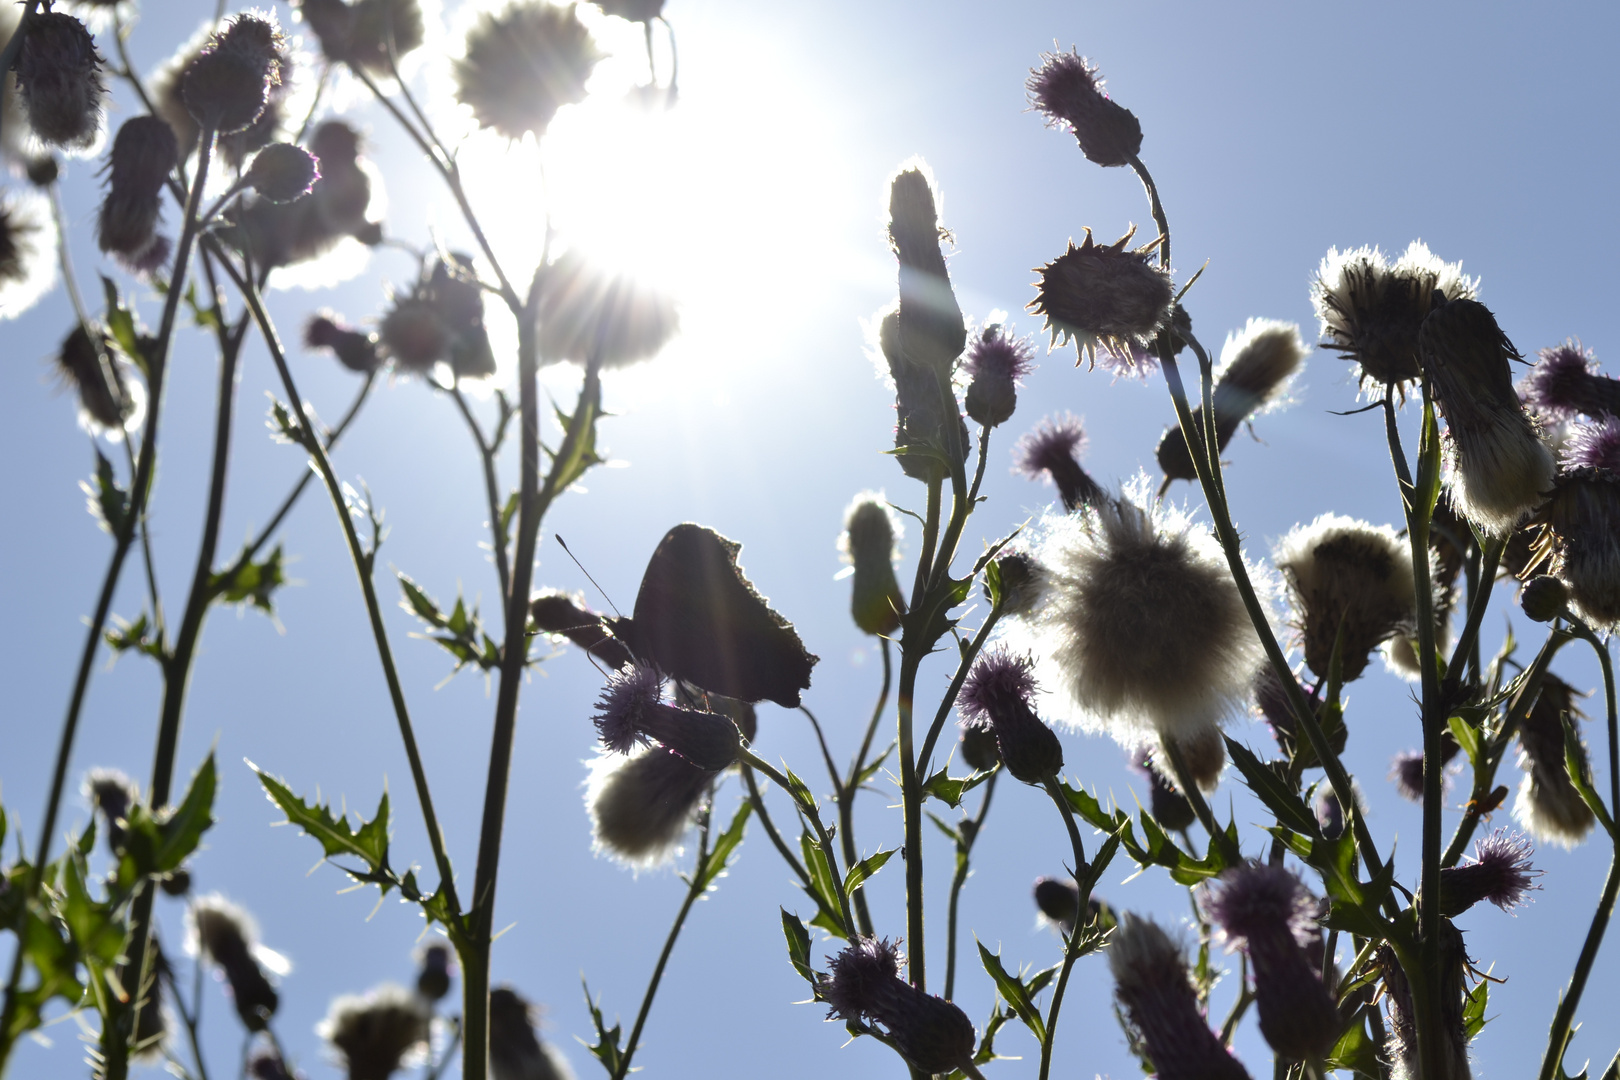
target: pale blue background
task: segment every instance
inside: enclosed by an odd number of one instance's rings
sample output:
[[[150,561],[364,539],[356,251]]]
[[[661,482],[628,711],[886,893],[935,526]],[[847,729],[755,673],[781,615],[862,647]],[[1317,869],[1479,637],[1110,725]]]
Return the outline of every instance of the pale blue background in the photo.
[[[849,496],[869,486],[916,505],[919,493],[884,456],[892,405],[872,377],[858,321],[893,295],[879,221],[884,176],[914,152],[932,163],[959,246],[950,268],[967,312],[1020,311],[1034,268],[1090,224],[1104,240],[1149,217],[1132,176],[1096,168],[1025,109],[1023,77],[1042,49],[1075,44],[1102,64],[1111,92],[1143,120],[1144,152],[1169,209],[1181,277],[1210,260],[1187,305],[1211,346],[1253,314],[1298,321],[1314,337],[1306,284],[1327,247],[1374,243],[1397,252],[1416,236],[1483,279],[1482,296],[1525,352],[1578,333],[1616,371],[1613,45],[1620,22],[1613,5],[1304,5],[857,3],[770,5],[671,0],[682,49],[683,108],[725,117],[736,99],[816,98],[824,115],[800,150],[839,178],[827,195],[753,224],[751,244],[736,246],[736,277],[757,282],[809,249],[836,251],[848,270],[774,298],[769,331],[688,343],[679,375],[647,393],[634,371],[609,383],[603,441],[630,469],[597,472],[548,519],[622,607],[631,602],[647,553],[671,523],[698,519],[743,542],[747,571],[822,658],[808,700],[846,756],[877,685],[876,653],[849,622],[833,543]],[[352,892],[330,867],[307,876],[317,848],[276,821],[242,758],[369,812],[386,778],[396,799],[395,862],[430,861],[353,573],[324,495],[313,489],[284,532],[300,585],[279,593],[279,629],[259,614],[216,611],[204,631],[179,758],[184,771],[217,746],[224,779],[197,886],[225,891],[257,913],[266,943],[292,958],[276,1029],[310,1076],[334,1076],[312,1031],[334,994],[413,976],[409,952],[422,926],[412,909]],[[508,814],[494,974],[548,1005],[548,1030],[585,1078],[598,1068],[572,1037],[587,1031],[579,974],[628,1025],[684,886],[669,871],[635,876],[591,854],[580,792],[598,676],[577,654],[540,667],[524,696]],[[92,463],[70,399],[50,389],[45,360],[71,319],[61,291],[0,332],[0,498],[4,804],[32,842],[72,670],[110,544],[85,515],[78,483]],[[492,608],[481,483],[467,435],[444,402],[408,381],[381,392],[335,458],[342,477],[367,480],[392,527],[377,580],[460,879],[471,880],[492,700],[474,673],[438,688],[448,664],[393,604],[392,567],[447,597],[459,583]],[[825,1025],[784,957],[777,905],[809,910],[763,836],[752,830],[733,872],[689,920],[637,1059],[650,1076],[899,1076],[890,1052]],[[1343,363],[1318,352],[1303,381],[1304,403],[1233,442],[1228,485],[1255,557],[1293,524],[1331,509],[1385,523],[1399,514],[1376,416],[1328,416],[1357,403]],[[1598,846],[1537,852],[1543,890],[1514,918],[1485,907],[1460,919],[1475,963],[1500,975],[1474,1066],[1480,1078],[1530,1075],[1598,892],[1607,854]],[[1065,408],[1087,416],[1092,472],[1109,481],[1147,465],[1171,410],[1165,391],[1072,369],[1072,352],[1044,360],[995,454],[966,550],[1040,511],[1051,492],[1009,474],[1011,436]],[[962,1004],[982,1023],[992,991],[972,959],[971,931],[1015,965],[1053,963],[1059,942],[1036,925],[1027,890],[1036,876],[1059,872],[1068,846],[1045,798],[1004,783],[963,899]],[[177,348],[152,525],[169,608],[179,610],[199,528],[215,383],[209,341],[187,332]],[[1375,832],[1413,886],[1419,817],[1383,780],[1390,756],[1419,740],[1408,690],[1376,669],[1351,690],[1349,761],[1370,798]],[[96,671],[72,772],[113,764],[145,779],[160,689],[152,665],[134,656]],[[297,453],[268,441],[260,422],[274,372],[255,341],[244,370],[224,548],[262,521],[300,467]],[[1065,1005],[1055,1076],[1136,1075],[1112,1015],[1104,959],[1083,961]],[[421,200],[444,201],[379,111],[369,110],[399,235],[425,241]],[[1570,1062],[1614,1054],[1620,967],[1612,940],[1595,968]],[[289,333],[318,302],[363,316],[408,267],[387,253],[335,295],[280,294],[271,306]],[[1070,774],[1129,804],[1138,785],[1109,741],[1066,736]],[[151,9],[134,51],[148,69],[214,5],[193,0]],[[1103,889],[1114,902],[1184,922],[1186,897],[1152,872],[1125,886],[1122,861]],[[759,751],[818,774],[803,718],[764,706]],[[22,1047],[16,1077],[85,1075],[71,1020],[49,1029],[55,1048]],[[346,404],[355,380],[326,359],[298,357],[303,390],[330,419]],[[240,1033],[217,986],[209,988],[207,1049],[216,1078],[234,1070]],[[87,281],[96,186],[93,164],[75,164],[65,182]],[[932,970],[941,974],[948,849],[928,832]],[[898,843],[898,816],[869,794],[859,835],[866,850]],[[998,1047],[1025,1060],[991,1065],[987,1076],[1034,1075],[1034,1042],[1010,1026]],[[872,886],[881,932],[904,926],[894,867]],[[580,588],[585,580],[547,538],[537,582]],[[1596,685],[1596,665],[1572,647],[1556,670],[1581,687]],[[1257,1077],[1270,1060],[1250,1018],[1237,1045]],[[1248,824],[1260,815],[1230,780],[1216,801]],[[721,189],[774,182],[769,167],[712,176]],[[133,564],[115,610],[133,616],[142,601]],[[923,693],[940,693],[949,671],[939,662],[924,669]],[[1498,643],[1506,607],[1484,623],[1487,649]],[[169,940],[179,940],[179,907],[162,902]],[[1601,791],[1608,783],[1596,725],[1591,727]],[[1270,737],[1255,725],[1235,732],[1263,750]],[[454,218],[433,216],[455,242]]]

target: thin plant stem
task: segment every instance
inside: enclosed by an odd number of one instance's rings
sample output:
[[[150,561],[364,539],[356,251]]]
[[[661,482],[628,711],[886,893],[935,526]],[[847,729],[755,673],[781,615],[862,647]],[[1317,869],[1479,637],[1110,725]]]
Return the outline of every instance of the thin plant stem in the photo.
[[[471,411],[458,385],[450,387],[450,394],[475,441],[480,455],[490,518],[489,525],[492,536],[492,548],[503,598],[509,594],[510,578],[507,547],[507,536],[501,521],[501,505],[495,466],[494,450],[484,436],[481,427]]]
[[[765,775],[785,791],[791,794],[801,814],[816,832],[818,842],[828,862],[834,882],[838,887],[841,916],[846,930],[856,926],[848,897],[843,887],[844,877],[839,868],[837,852],[832,840],[820,818],[818,809],[813,802],[801,802],[794,792],[795,788],[781,772],[745,748],[740,755],[740,761]]]
[[[992,429],[982,425],[978,443],[975,474],[968,493],[967,502],[970,513],[972,507],[977,504],[979,493],[986,470],[989,444]]]
[[[931,765],[931,756],[963,684],[1001,614],[999,610],[993,608],[977,632],[964,653],[951,683],[931,724],[919,755],[919,760],[925,773]]]
[[[1464,674],[1469,670],[1477,670],[1477,644],[1480,627],[1491,598],[1498,568],[1507,543],[1507,535],[1488,537],[1482,550],[1477,583],[1471,590],[1464,629],[1452,653],[1441,694],[1442,700],[1449,700],[1461,684]]]
[[[1620,889],[1620,841],[1617,842],[1600,899],[1569,984],[1559,1004],[1552,1024],[1547,1048],[1538,1075],[1538,1080],[1551,1080],[1558,1075],[1565,1051],[1573,1035],[1572,1026],[1584,989],[1599,950]]]
[[[812,711],[807,707],[801,704],[798,711],[804,714],[810,722],[815,735],[836,796],[842,801],[843,783],[825,737],[822,727]]]
[[[960,894],[969,874],[971,851],[981,832],[990,807],[1000,770],[998,768],[985,782],[985,793],[977,814],[971,818],[964,817],[963,825],[968,827],[960,833],[959,845],[960,858],[953,877],[948,901],[946,973],[944,980],[943,997],[947,1000],[953,999],[956,968],[958,911]]]
[[[1392,389],[1387,387],[1382,402],[1387,440],[1392,463],[1399,484],[1403,507],[1409,507],[1415,487],[1410,471],[1409,463],[1403,449],[1399,428],[1397,411]]]
[[[740,768],[755,814],[760,820],[773,844],[786,862],[803,884],[811,885],[810,875],[778,831],[767,810],[751,768],[745,762]]]
[[[439,1080],[454,1058],[462,1040],[462,1026],[458,1018],[452,1016],[448,1021],[452,1028],[451,1036],[444,1050],[439,1059],[425,1076],[424,1080]]]
[[[1177,787],[1192,806],[1197,817],[1216,846],[1220,848],[1228,861],[1234,864],[1241,861],[1241,851],[1225,830],[1220,827],[1190,771],[1179,746],[1173,739],[1163,738],[1160,742],[1174,774]]]
[[[879,637],[884,672],[880,692],[858,753],[852,762],[846,779],[840,784],[834,776],[841,834],[846,861],[853,865],[857,850],[854,838],[853,810],[855,797],[861,786],[861,774],[866,770],[866,762],[877,727],[885,710],[890,690],[892,671],[889,640],[885,637]],[[855,912],[862,934],[870,936],[875,932],[863,887],[857,889],[854,898]]]
[[[1603,676],[1607,709],[1610,793],[1610,816],[1620,815],[1620,726],[1617,722],[1615,677],[1612,663],[1606,643],[1601,639],[1584,623],[1577,621],[1572,624],[1574,635],[1589,644],[1597,657]]]
[[[883,667],[883,673],[880,692],[860,748],[851,767],[845,787],[853,787],[861,772],[865,769],[867,759],[875,734],[887,705],[892,679],[892,664],[890,639],[886,637],[879,637],[880,649]]]
[[[653,971],[618,1067],[612,1074],[612,1080],[622,1080],[630,1071],[631,1063],[665,969],[692,906],[705,890],[704,880],[710,856],[709,842],[713,809],[712,805],[704,812],[697,855],[686,895],[667,936]]]
[[[1061,813],[1069,836],[1075,863],[1072,871],[1077,890],[1077,904],[1075,922],[1065,938],[1065,954],[1046,1021],[1038,1080],[1048,1080],[1059,1015],[1069,978],[1079,954],[1080,937],[1088,921],[1091,873],[1085,858],[1083,843],[1073,811],[1055,777],[1048,777],[1043,785]]]
[[[1143,185],[1149,200],[1151,214],[1160,233],[1159,246],[1159,259],[1161,267],[1168,268],[1170,264],[1170,230],[1157,187],[1145,165],[1137,156],[1132,155],[1129,163]],[[1189,427],[1183,427],[1183,432],[1193,430]],[[1197,452],[1195,448],[1190,447],[1195,456]]]

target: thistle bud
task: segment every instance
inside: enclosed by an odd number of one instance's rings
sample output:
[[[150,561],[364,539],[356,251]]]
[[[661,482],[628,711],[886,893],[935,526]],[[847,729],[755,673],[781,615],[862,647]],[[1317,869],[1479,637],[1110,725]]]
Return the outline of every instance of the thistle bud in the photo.
[[[304,344],[309,349],[329,349],[346,369],[360,373],[371,373],[380,365],[376,337],[340,324],[327,314],[317,314],[305,325]]]
[[[479,125],[515,141],[530,132],[542,137],[560,107],[585,100],[587,79],[603,56],[588,30],[578,18],[575,5],[559,6],[547,0],[515,0],[502,13],[483,13],[466,37],[464,56],[454,62],[457,100],[469,108]]]
[[[1048,127],[1069,127],[1087,159],[1106,167],[1129,165],[1140,151],[1142,136],[1141,125],[1132,112],[1112,101],[1103,90],[1104,82],[1096,67],[1072,50],[1068,53],[1043,54],[1041,67],[1033,70],[1026,84],[1032,105],[1047,117]]]
[[[965,367],[970,380],[964,399],[965,409],[970,418],[986,427],[995,427],[1009,419],[1015,411],[1019,381],[1032,370],[1032,347],[1027,339],[1009,337],[999,324],[985,328],[969,348]]]
[[[1548,422],[1570,421],[1583,414],[1595,419],[1607,416],[1620,416],[1620,380],[1601,375],[1592,350],[1583,348],[1579,340],[1571,339],[1562,345],[1538,350],[1538,362],[1517,386],[1521,398],[1536,415]]]
[[[275,17],[256,14],[237,15],[218,31],[185,70],[180,86],[183,101],[197,125],[224,135],[243,130],[258,120],[265,108],[272,87],[280,83],[280,55],[285,43]]]
[[[1508,361],[1519,356],[1487,308],[1473,300],[1460,299],[1437,304],[1423,322],[1419,336],[1422,365],[1446,424],[1447,486],[1458,512],[1484,530],[1499,535],[1508,531],[1541,503],[1554,478],[1554,460],[1513,390]]]
[[[604,752],[590,763],[584,798],[592,824],[595,849],[634,867],[651,867],[671,858],[715,776],[660,747],[641,748],[628,756]]]
[[[1052,347],[1074,340],[1079,358],[1095,363],[1100,349],[1108,362],[1134,375],[1152,361],[1141,354],[1152,345],[1159,330],[1170,323],[1175,296],[1170,275],[1153,260],[1158,240],[1135,250],[1125,248],[1135,230],[1109,245],[1097,245],[1089,229],[1080,248],[1070,242],[1066,253],[1035,271],[1041,275],[1037,297],[1027,308],[1044,316]]]
[[[883,939],[857,937],[831,961],[829,973],[820,977],[820,993],[830,1007],[829,1017],[878,1026],[909,1065],[925,1075],[947,1074],[971,1062],[977,1037],[973,1024],[957,1005],[915,988],[900,978],[897,946]]]
[[[406,371],[422,374],[428,373],[438,361],[447,357],[452,338],[451,333],[429,301],[413,295],[398,298],[379,326],[379,343],[385,355]]]
[[[889,240],[899,262],[899,341],[901,357],[907,364],[949,373],[966,342],[965,323],[949,280],[941,239],[949,235],[940,226],[934,186],[925,166],[918,162],[897,172],[890,183]]]
[[[70,150],[87,150],[99,137],[102,114],[102,101],[106,92],[101,73],[102,59],[88,30],[80,20],[66,13],[44,10],[36,12],[27,24],[25,36],[13,66],[16,84],[34,134],[45,144]]]
[[[582,595],[572,595],[548,589],[535,597],[530,606],[531,617],[540,632],[561,637],[586,650],[612,670],[617,670],[634,660],[624,643],[610,635],[603,625],[602,616],[585,606]]]
[[[64,341],[56,357],[56,365],[64,384],[73,388],[80,403],[81,421],[92,430],[119,432],[138,423],[139,400],[129,379],[128,365],[116,359],[103,341],[99,342],[77,322]],[[96,337],[103,336],[98,327]]]
[[[1323,837],[1331,841],[1336,840],[1344,834],[1346,822],[1344,809],[1332,788],[1325,785],[1315,801],[1313,810]]]
[[[1145,779],[1149,786],[1149,810],[1155,820],[1167,830],[1178,831],[1189,828],[1196,819],[1195,812],[1191,804],[1175,786],[1172,780],[1166,779],[1153,764],[1151,752],[1146,747],[1139,747],[1131,753],[1130,767]]]
[[[263,951],[256,943],[257,931],[252,920],[244,910],[216,894],[195,899],[188,910],[187,919],[195,952],[218,966],[228,981],[238,1016],[249,1032],[265,1031],[278,1006],[279,996],[262,969],[258,957]]]
[[[114,254],[127,264],[153,270],[167,250],[167,241],[156,233],[164,184],[179,160],[178,145],[171,127],[154,116],[139,116],[124,122],[115,137],[108,164],[108,191],[100,212],[97,238],[102,251]]]
[[[1102,489],[1080,465],[1079,458],[1086,442],[1081,420],[1068,413],[1044,419],[1037,428],[1023,436],[1015,447],[1014,453],[1018,469],[1031,479],[1048,478],[1057,488],[1065,509],[1072,513],[1087,505],[1095,504],[1107,498]]]
[[[254,158],[243,178],[245,183],[256,190],[262,197],[276,203],[293,202],[307,195],[320,176],[318,160],[305,149],[286,143],[276,143],[263,148]]]
[[[1417,750],[1398,753],[1393,760],[1388,777],[1395,785],[1398,794],[1410,801],[1421,803],[1424,797],[1424,777],[1426,762],[1424,752]],[[1450,779],[1444,772],[1460,751],[1459,745],[1448,730],[1442,734],[1439,766],[1442,771],[1442,790],[1449,787]]]
[[[1230,949],[1242,949],[1250,957],[1261,1031],[1270,1045],[1282,1056],[1294,1060],[1319,1059],[1335,1044],[1341,1023],[1333,998],[1322,981],[1320,967],[1312,968],[1304,946],[1314,937],[1318,902],[1294,874],[1283,867],[1251,863],[1224,872],[1205,894],[1202,905],[1207,917],[1221,929]]]
[[[1300,732],[1290,697],[1283,682],[1268,661],[1260,666],[1254,678],[1252,690],[1257,711],[1270,728],[1280,748],[1291,757],[1298,755],[1308,768],[1318,764],[1311,744]],[[1330,745],[1336,753],[1343,751],[1347,741],[1347,731],[1341,722],[1325,730]],[[1302,694],[1312,706],[1313,715],[1321,719],[1321,704],[1313,701],[1311,693],[1300,688]],[[1299,683],[1296,671],[1289,676],[1297,687]]]
[[[970,723],[962,723],[960,736],[961,754],[964,763],[977,772],[986,772],[994,768],[1001,760],[993,729]]]
[[[1536,622],[1549,623],[1565,614],[1569,600],[1569,590],[1565,583],[1553,576],[1544,574],[1531,578],[1520,591],[1519,599],[1526,617]]]
[[[1032,659],[1027,656],[1017,657],[999,645],[981,654],[966,678],[957,699],[958,707],[969,722],[990,727],[994,732],[1000,757],[1008,772],[1023,782],[1036,784],[1056,777],[1062,769],[1063,757],[1061,743],[1051,729],[1038,718],[1032,705],[1035,688]]]
[[[433,942],[420,949],[418,955],[419,972],[417,980],[417,992],[424,1000],[437,1002],[448,994],[454,968],[454,954],[450,947],[442,942]]]
[[[83,786],[84,794],[102,815],[106,824],[106,835],[109,851],[116,856],[122,847],[124,832],[124,821],[129,808],[139,800],[138,787],[130,778],[117,769],[93,769],[86,775]]]
[[[1065,934],[1072,934],[1079,909],[1079,891],[1072,878],[1043,877],[1034,882],[1033,895],[1037,907],[1043,917],[1062,928]]]
[[[362,995],[345,995],[334,1000],[326,1016],[317,1027],[317,1033],[331,1045],[346,1066],[349,1080],[387,1080],[404,1065],[408,1057],[426,1046],[431,1033],[431,1013],[427,1004],[414,994],[394,984],[383,984]]]
[[[373,198],[373,179],[360,157],[360,136],[349,124],[333,120],[318,125],[308,140],[309,152],[317,159],[320,173],[307,196],[285,205],[261,199],[231,210],[229,224],[218,232],[238,249],[251,252],[256,264],[269,268],[293,265],[321,257],[350,236],[368,245],[381,242],[381,225],[365,218]]]
[[[948,460],[964,460],[968,438],[951,383],[949,365],[935,366],[908,361],[907,355],[926,355],[926,348],[907,340],[899,307],[892,307],[877,318],[877,344],[895,390],[897,419],[894,438],[897,460],[906,475],[926,481],[946,477]]]
[[[1200,1008],[1183,952],[1154,921],[1126,913],[1107,950],[1109,966],[1116,983],[1116,998],[1126,1021],[1134,1031],[1153,1066],[1154,1074],[1164,1080],[1248,1080],[1249,1075],[1211,1030]]]
[[[1296,324],[1251,317],[1243,331],[1228,336],[1215,377],[1212,396],[1217,434],[1217,452],[1224,450],[1242,422],[1282,401],[1308,353]],[[1197,480],[1197,474],[1188,450],[1188,438],[1179,425],[1166,433],[1157,448],[1157,461],[1168,480]],[[1202,404],[1192,410],[1192,431],[1195,444],[1203,446]]]
[[[1540,839],[1568,848],[1584,840],[1596,823],[1594,815],[1572,783],[1566,760],[1564,717],[1568,716],[1576,732],[1574,752],[1581,773],[1589,775],[1588,752],[1577,728],[1582,713],[1574,706],[1573,688],[1548,672],[1535,703],[1520,723],[1518,765],[1524,773],[1514,807],[1514,817]]]
[[[853,570],[851,613],[856,625],[867,634],[886,637],[897,630],[906,607],[894,570],[895,546],[900,524],[886,504],[881,492],[862,492],[850,505],[845,514],[845,528],[839,539],[839,549]]]
[[[183,897],[191,891],[192,880],[190,872],[186,868],[181,867],[160,878],[158,882],[160,889],[167,895],[173,897]]]
[[[1440,901],[1442,914],[1451,919],[1482,901],[1488,901],[1504,911],[1510,911],[1524,901],[1525,894],[1534,887],[1532,880],[1541,873],[1530,866],[1533,848],[1527,839],[1501,828],[1476,842],[1473,860],[1461,865],[1443,868],[1440,873]]]
[[[985,586],[986,597],[996,604],[1003,616],[1028,616],[1037,604],[1044,587],[1044,570],[1028,552],[1006,550],[993,561],[998,576],[998,591],[992,596],[988,581]]]
[[[1602,630],[1620,625],[1620,418],[1610,417],[1601,422],[1579,425],[1567,440],[1563,472],[1554,484],[1552,494],[1538,519],[1546,525],[1537,545],[1552,555],[1552,572],[1568,587],[1570,606],[1587,622]]]
[[[712,773],[736,763],[741,747],[739,731],[733,720],[717,714],[665,704],[660,700],[663,678],[656,668],[636,663],[611,676],[598,703],[598,711],[593,720],[605,749],[626,755],[637,745],[656,741],[691,764]]]
[[[1308,525],[1296,526],[1279,542],[1273,562],[1288,582],[1295,628],[1303,644],[1307,666],[1320,678],[1328,677],[1336,641],[1340,643],[1341,677],[1346,684],[1361,676],[1375,647],[1394,634],[1414,629],[1417,611],[1414,578],[1409,547],[1388,526],[1378,527],[1340,515],[1324,514]]]
[[[489,1003],[489,1063],[492,1080],[572,1080],[572,1073],[566,1062],[554,1048],[540,1040],[536,1031],[536,1009],[510,985],[491,989]]]

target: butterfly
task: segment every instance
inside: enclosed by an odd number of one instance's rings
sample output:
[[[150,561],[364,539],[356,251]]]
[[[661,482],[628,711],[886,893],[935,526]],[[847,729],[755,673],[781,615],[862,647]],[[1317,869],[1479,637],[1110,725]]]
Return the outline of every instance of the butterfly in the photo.
[[[693,684],[706,691],[747,702],[767,700],[792,709],[800,704],[800,691],[809,687],[811,669],[819,658],[809,653],[789,621],[772,609],[744,575],[737,561],[741,545],[697,524],[685,523],[670,529],[655,549],[643,577],[631,617],[603,619],[609,628],[639,659],[653,663],[667,675]]]

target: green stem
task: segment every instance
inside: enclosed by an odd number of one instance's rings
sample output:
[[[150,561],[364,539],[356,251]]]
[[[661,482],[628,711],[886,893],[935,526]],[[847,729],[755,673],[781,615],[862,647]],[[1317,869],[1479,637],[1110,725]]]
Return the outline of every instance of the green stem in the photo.
[[[1225,830],[1220,827],[1190,771],[1180,748],[1174,740],[1167,738],[1160,738],[1160,745],[1172,768],[1178,788],[1191,805],[1197,817],[1211,838],[1212,842],[1221,849],[1226,860],[1235,865],[1242,860],[1241,851]]]
[[[751,768],[746,764],[742,764],[740,768],[754,811],[775,847],[802,883],[808,886],[813,883],[810,875],[778,831],[767,810]]]
[[[495,465],[495,454],[460,390],[459,385],[450,387],[450,394],[475,440],[481,459],[489,516],[489,526],[492,536],[492,546],[502,597],[509,596],[510,584],[506,532],[501,523],[501,503]]]
[[[812,801],[801,801],[795,790],[795,785],[791,784],[785,775],[749,750],[743,749],[738,759],[745,765],[761,772],[793,797],[801,814],[810,824],[816,833],[819,846],[827,859],[834,883],[837,887],[843,922],[846,929],[853,929],[856,925],[847,893],[844,887],[844,877],[839,867],[836,847],[820,818],[818,809]]]
[[[990,808],[996,782],[1000,774],[999,770],[992,773],[985,783],[985,793],[978,814],[971,819],[964,818],[963,824],[970,827],[960,833],[958,863],[953,878],[949,896],[947,923],[948,928],[946,970],[943,995],[946,1000],[953,999],[956,966],[958,910],[960,892],[964,886],[969,873],[971,851],[980,833]]]
[[[1461,685],[1465,672],[1472,670],[1477,671],[1477,645],[1479,630],[1493,591],[1498,568],[1507,543],[1507,536],[1489,536],[1482,551],[1477,581],[1471,588],[1466,620],[1463,631],[1452,653],[1441,695],[1442,701],[1449,701]]]
[[[1088,925],[1091,873],[1085,858],[1083,843],[1073,811],[1055,777],[1048,777],[1043,784],[1061,813],[1069,835],[1074,859],[1073,876],[1077,889],[1077,906],[1074,924],[1065,939],[1065,950],[1063,962],[1046,1022],[1038,1080],[1048,1080],[1052,1053],[1060,1011],[1069,978],[1079,954],[1079,945],[1084,928]]]
[[[1136,155],[1131,156],[1130,165],[1142,183],[1149,199],[1151,213],[1160,233],[1159,259],[1161,267],[1168,268],[1170,264],[1170,230],[1157,188],[1144,163]],[[1193,430],[1190,426],[1181,428],[1184,432]],[[1194,448],[1188,447],[1196,454]]]
[[[927,775],[931,768],[931,756],[961,689],[976,659],[1001,615],[998,609],[993,608],[963,654],[951,684],[938,709],[924,741],[918,759],[922,766],[923,775]]]
[[[1600,947],[1620,889],[1620,844],[1617,845],[1599,902],[1569,985],[1555,1013],[1546,1050],[1537,1080],[1552,1080],[1559,1075],[1564,1053],[1573,1035],[1572,1024],[1589,975]]]
[[[1583,623],[1577,621],[1573,625],[1573,633],[1592,647],[1598,660],[1603,676],[1606,697],[1607,713],[1609,761],[1609,776],[1611,792],[1609,809],[1611,816],[1620,815],[1620,723],[1617,723],[1615,678],[1611,659],[1605,642],[1597,637],[1591,629]]]

